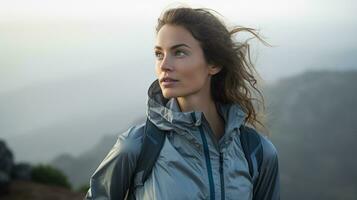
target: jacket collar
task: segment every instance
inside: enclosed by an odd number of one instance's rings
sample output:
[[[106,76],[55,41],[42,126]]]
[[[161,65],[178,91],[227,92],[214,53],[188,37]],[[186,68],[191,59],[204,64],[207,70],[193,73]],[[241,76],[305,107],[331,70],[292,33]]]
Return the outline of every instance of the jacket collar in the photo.
[[[150,86],[148,91],[147,112],[148,118],[159,128],[163,130],[167,130],[178,129],[188,130],[195,126],[199,126],[202,122],[204,116],[203,112],[198,111],[182,112],[181,111],[176,98],[166,99],[163,97],[161,89],[157,79]],[[225,122],[225,132],[228,133],[235,129],[239,128],[245,119],[246,115],[238,104],[223,104],[216,101],[216,106],[219,113],[223,118]],[[196,120],[192,119],[192,114],[195,115]]]

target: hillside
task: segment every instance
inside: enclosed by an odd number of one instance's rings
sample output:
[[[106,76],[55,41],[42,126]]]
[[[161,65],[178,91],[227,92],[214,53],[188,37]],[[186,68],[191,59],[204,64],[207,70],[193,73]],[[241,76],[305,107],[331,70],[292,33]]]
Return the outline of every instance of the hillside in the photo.
[[[112,136],[108,135],[103,137],[102,140],[89,151],[77,157],[74,157],[68,154],[63,154],[55,158],[51,163],[51,164],[59,169],[64,172],[73,186],[77,188],[85,184],[89,184],[89,180],[90,176],[96,169],[114,144],[116,140],[116,136]]]
[[[89,180],[90,176],[95,170],[99,165],[111,148],[115,143],[119,134],[126,130],[122,130],[115,135],[108,135],[102,136],[102,139],[88,151],[76,157],[72,156],[68,154],[63,154],[56,157],[51,161],[51,164],[59,169],[65,173],[70,181],[74,187],[79,187],[86,184],[89,184]],[[144,122],[144,118],[140,118],[136,120],[131,124],[139,124]]]
[[[118,78],[116,73],[107,72],[102,74],[100,73],[84,75],[75,79],[69,79],[53,81],[47,83],[30,85],[16,90],[0,93],[0,138],[6,140],[9,146],[13,149],[16,161],[23,161],[33,163],[44,162],[48,162],[61,153],[68,153],[74,156],[78,156],[93,147],[101,138],[105,134],[114,134],[121,129],[128,127],[133,120],[145,113],[145,91],[139,97],[128,95],[136,92],[128,92],[131,90],[135,91],[136,86],[124,87],[119,87],[117,82]],[[86,142],[83,142],[83,138],[86,138]],[[133,111],[132,107],[138,108]]]
[[[283,199],[323,199],[327,200],[331,199],[357,199],[357,171],[357,162],[353,153],[357,152],[357,147],[354,143],[357,139],[357,119],[355,115],[357,111],[357,71],[343,72],[327,72],[310,72],[283,80],[269,87],[266,91],[269,111],[268,115],[270,120],[269,124],[273,137],[273,141],[279,151],[281,172],[282,190]]]

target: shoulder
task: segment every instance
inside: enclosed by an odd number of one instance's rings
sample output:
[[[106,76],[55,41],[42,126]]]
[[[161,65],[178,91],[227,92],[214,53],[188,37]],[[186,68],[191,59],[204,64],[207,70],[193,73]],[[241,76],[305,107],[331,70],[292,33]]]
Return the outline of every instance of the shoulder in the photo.
[[[259,174],[258,178],[256,183],[254,183],[257,187],[254,188],[254,199],[280,199],[280,188],[279,173],[278,154],[277,150],[273,144],[268,137],[263,135],[259,133],[254,129],[252,129],[257,137],[260,138],[261,149],[262,155],[262,160],[260,165]]]
[[[263,165],[267,166],[276,165],[278,164],[278,153],[276,148],[269,138],[266,136],[259,133],[259,135],[261,142],[263,154]]]
[[[119,134],[117,139],[114,145],[110,150],[94,172],[91,178],[91,184],[96,184],[96,182],[106,181],[112,181],[112,178],[108,179],[104,177],[115,177],[119,174],[127,174],[132,173],[132,169],[134,169],[141,150],[142,143],[142,139],[144,134],[144,130],[145,124],[140,124],[142,125],[132,126],[126,131]]]
[[[135,170],[137,159],[140,153],[145,124],[140,125],[131,127],[126,131],[119,134],[116,142],[104,159],[100,164],[91,177],[90,182],[90,189],[87,195],[87,199],[107,199],[117,197],[119,197],[114,199],[123,199],[130,184],[130,179]]]
[[[258,140],[261,145],[263,155],[263,163],[268,163],[277,161],[278,153],[275,147],[268,137],[259,132],[254,128],[248,126],[244,126],[244,130],[247,131],[245,132],[251,136],[251,138],[255,138],[254,141]]]
[[[142,139],[144,134],[144,130],[145,124],[140,124],[142,125],[133,126],[131,127],[127,130],[119,134],[116,141],[114,145],[107,154],[104,159],[99,166],[97,170],[97,171],[111,163],[121,161],[125,161],[128,163],[135,163],[140,153],[142,144]]]
[[[266,136],[261,135],[262,146],[263,150],[264,157],[266,157],[266,159],[277,159],[278,155],[278,153],[275,146],[273,144]]]
[[[116,142],[112,149],[114,149],[122,153],[137,154],[139,154],[141,147],[142,141],[144,134],[145,123],[131,127],[127,130],[119,134]]]
[[[143,137],[144,133],[145,123],[142,124],[133,126],[129,128],[125,131],[123,132],[118,134],[118,140],[116,141],[123,142],[131,142],[139,140]]]

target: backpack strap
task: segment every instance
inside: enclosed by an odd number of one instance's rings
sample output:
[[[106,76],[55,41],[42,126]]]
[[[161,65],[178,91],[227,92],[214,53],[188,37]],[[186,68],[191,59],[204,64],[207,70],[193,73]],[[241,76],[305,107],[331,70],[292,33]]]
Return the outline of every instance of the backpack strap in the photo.
[[[135,186],[143,185],[146,180],[151,173],[153,167],[160,153],[164,143],[166,135],[165,131],[160,130],[158,127],[156,127],[148,118],[145,125],[144,132],[143,141],[141,151],[137,161],[136,168],[134,172],[134,176],[128,192],[128,199],[135,199],[133,194],[131,195],[134,190]]]
[[[242,125],[240,128],[240,139],[243,151],[244,151],[245,157],[248,163],[249,167],[249,171],[253,181],[253,188],[256,188],[257,180],[258,179],[261,168],[263,157],[263,152],[260,135],[252,128]]]

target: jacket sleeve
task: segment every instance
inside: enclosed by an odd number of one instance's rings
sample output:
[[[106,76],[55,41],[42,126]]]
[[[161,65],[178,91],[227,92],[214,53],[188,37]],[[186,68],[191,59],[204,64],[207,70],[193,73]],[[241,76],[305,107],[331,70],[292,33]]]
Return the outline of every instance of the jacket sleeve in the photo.
[[[111,199],[120,200],[125,198],[127,191],[131,183],[131,179],[135,169],[137,159],[139,156],[141,148],[143,132],[143,125],[131,128],[127,131],[119,135],[119,136],[115,144],[109,152],[91,177],[90,180],[90,187],[86,195],[85,200],[109,200]]]
[[[280,200],[280,179],[279,174],[278,155],[276,149],[272,143],[265,137],[261,136],[262,145],[263,151],[263,158],[260,173],[256,187],[254,190],[254,200]]]

